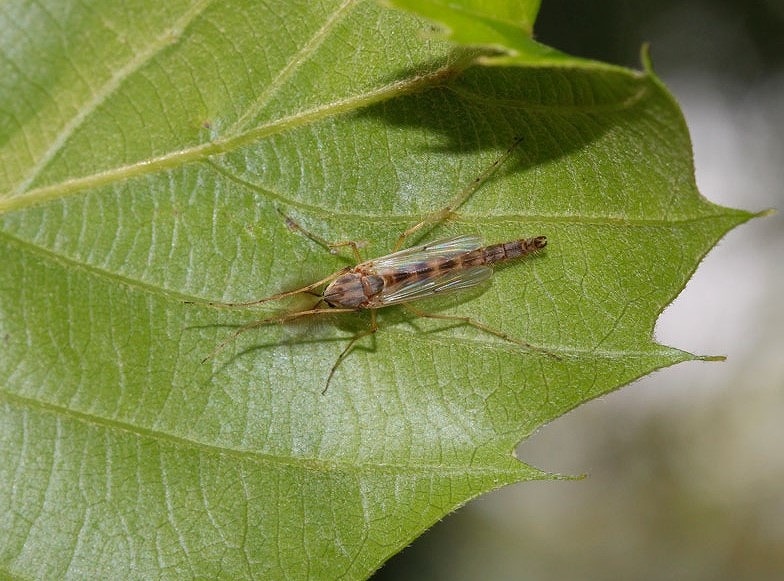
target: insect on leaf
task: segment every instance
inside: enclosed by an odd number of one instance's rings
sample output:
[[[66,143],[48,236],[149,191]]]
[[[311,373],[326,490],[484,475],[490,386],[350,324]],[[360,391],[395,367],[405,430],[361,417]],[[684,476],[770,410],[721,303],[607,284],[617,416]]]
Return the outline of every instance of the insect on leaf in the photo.
[[[653,370],[696,357],[653,341],[654,322],[718,239],[753,215],[710,204],[695,188],[687,128],[675,102],[650,69],[635,71],[541,51],[530,42],[530,26],[508,27],[481,13],[458,18],[460,3],[426,3],[469,40],[495,30],[487,45],[467,47],[427,36],[433,22],[369,1],[95,2],[6,0],[0,15],[0,67],[0,430],[0,577],[53,579],[191,577],[244,579],[363,578],[450,511],[487,490],[548,475],[513,458],[512,449],[528,434],[571,409]],[[449,220],[415,236],[414,246],[443,238],[447,253],[458,246],[546,235],[550,244],[542,256],[496,271],[488,287],[467,301],[434,301],[435,313],[472,318],[561,355],[551,359],[467,327],[426,319],[410,326],[400,306],[378,311],[379,333],[360,342],[338,369],[328,393],[321,395],[325,374],[354,332],[369,322],[362,314],[344,313],[303,335],[279,324],[253,329],[205,365],[199,362],[232,331],[254,319],[286,311],[289,303],[258,305],[252,313],[184,303],[250,301],[316,281],[349,264],[286,228],[278,207],[327,240],[367,240],[366,256],[384,256],[404,230],[439,208],[505,151],[517,135],[521,145]],[[510,33],[528,65],[475,67],[477,54],[496,54]],[[498,14],[524,13],[532,24],[538,2],[497,2]],[[489,273],[479,267],[438,287],[473,286]],[[412,261],[415,250],[385,260]]]

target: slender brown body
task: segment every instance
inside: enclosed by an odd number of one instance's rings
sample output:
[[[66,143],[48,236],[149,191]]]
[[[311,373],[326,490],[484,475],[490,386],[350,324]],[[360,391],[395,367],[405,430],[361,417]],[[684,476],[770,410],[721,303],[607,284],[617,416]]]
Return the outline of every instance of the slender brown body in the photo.
[[[376,309],[399,303],[410,312],[421,317],[451,321],[470,326],[526,349],[559,359],[556,355],[470,317],[458,315],[426,313],[406,303],[437,295],[472,288],[492,276],[494,264],[533,254],[547,245],[547,238],[540,236],[485,246],[479,237],[467,235],[435,241],[422,246],[399,250],[410,235],[426,227],[438,224],[450,217],[499,166],[523,139],[518,136],[509,149],[463,189],[450,203],[400,234],[391,254],[365,261],[360,256],[358,242],[351,240],[330,242],[310,232],[279,210],[289,228],[330,249],[333,255],[339,247],[351,247],[357,263],[355,267],[346,267],[306,286],[245,303],[207,303],[211,306],[233,308],[249,307],[303,293],[320,296],[321,300],[312,308],[253,321],[239,328],[215,348],[202,362],[207,361],[242,333],[264,325],[279,324],[329,313],[349,313],[364,309],[370,309],[370,324],[367,330],[358,333],[351,338],[331,368],[322,393],[326,391],[338,367],[361,338],[374,334],[379,328],[376,318]]]
[[[475,283],[461,283],[461,274],[469,270],[475,280],[482,280],[486,271],[477,269],[531,254],[545,247],[547,243],[546,237],[539,236],[476,248],[444,256],[431,252],[432,248],[452,241],[443,241],[399,253],[399,259],[395,260],[396,254],[360,263],[348,272],[339,276],[324,289],[323,298],[326,303],[335,308],[364,309],[375,309],[402,302],[407,302],[450,289],[464,288]],[[452,285],[425,285],[430,281],[446,281]],[[415,289],[406,293],[395,293],[395,289]]]

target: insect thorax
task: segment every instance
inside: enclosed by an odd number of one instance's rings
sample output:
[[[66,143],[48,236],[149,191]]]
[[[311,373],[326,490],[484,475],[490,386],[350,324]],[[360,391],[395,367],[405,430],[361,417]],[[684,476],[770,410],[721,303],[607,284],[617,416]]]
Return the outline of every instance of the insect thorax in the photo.
[[[360,308],[367,307],[368,301],[383,290],[384,282],[381,277],[374,275],[367,275],[356,272],[350,272],[340,276],[328,285],[324,291],[323,298],[329,305],[339,308]]]

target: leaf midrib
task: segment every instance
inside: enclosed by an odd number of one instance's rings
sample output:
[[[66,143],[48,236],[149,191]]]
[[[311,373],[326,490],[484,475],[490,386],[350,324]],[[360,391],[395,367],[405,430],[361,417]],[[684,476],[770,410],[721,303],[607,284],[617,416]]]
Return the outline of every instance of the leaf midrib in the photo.
[[[345,113],[349,113],[393,98],[444,85],[471,64],[470,60],[452,62],[432,71],[387,84],[376,89],[299,112],[250,129],[153,158],[44,186],[19,193],[36,178],[50,160],[65,143],[72,131],[63,131],[54,141],[60,144],[52,147],[36,164],[36,169],[17,187],[15,192],[0,196],[0,214],[21,209],[91,189],[162,171],[187,164],[206,160],[213,156],[228,153],[259,140]],[[632,97],[615,104],[592,104],[579,107],[559,104],[548,108],[556,110],[592,112],[605,110],[609,107],[621,109],[633,107],[646,92],[641,90]],[[76,129],[84,116],[80,113],[66,126]],[[255,101],[253,107],[257,109],[264,104]],[[641,73],[629,71],[630,75],[640,77]],[[244,119],[247,112],[239,119]]]
[[[91,189],[208,159],[212,156],[228,153],[258,140],[296,128],[318,120],[353,111],[388,99],[431,87],[444,80],[447,72],[453,70],[453,64],[430,73],[385,85],[378,89],[349,98],[340,100],[291,115],[241,133],[165,154],[157,157],[102,171],[86,176],[68,179],[61,182],[33,189],[21,194],[0,196],[0,214],[21,209]]]
[[[77,110],[75,115],[65,124],[44,153],[31,168],[27,176],[23,178],[11,192],[8,198],[21,198],[35,199],[35,192],[43,188],[25,192],[28,188],[55,157],[68,140],[90,115],[132,75],[162,51],[179,41],[186,28],[211,4],[213,0],[201,0],[184,12],[182,16],[156,38],[140,53],[134,53],[131,59],[114,74]],[[285,80],[306,61],[306,57],[316,49],[327,33],[347,13],[350,6],[358,0],[345,0],[343,4],[327,19],[322,27],[293,55],[272,80],[268,86],[238,119],[228,132],[229,136],[242,136],[241,130],[249,118],[262,109],[270,100]],[[0,200],[0,214],[3,210],[2,196]],[[146,162],[139,162],[131,165],[140,165]],[[123,168],[117,168],[121,174]]]

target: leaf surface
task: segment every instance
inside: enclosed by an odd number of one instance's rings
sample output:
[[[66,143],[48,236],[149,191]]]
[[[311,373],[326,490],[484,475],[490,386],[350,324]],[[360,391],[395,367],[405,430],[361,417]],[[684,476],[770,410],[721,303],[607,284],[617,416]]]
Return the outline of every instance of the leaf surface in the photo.
[[[523,4],[519,27],[474,22],[443,6],[422,13],[452,26],[452,40],[432,37],[432,23],[370,1],[280,2],[48,2],[6,1],[0,14],[0,168],[0,481],[0,573],[16,578],[116,577],[363,578],[445,514],[488,489],[548,475],[513,458],[514,445],[547,421],[656,369],[696,357],[652,340],[654,322],[718,238],[752,214],[714,206],[695,190],[689,137],[678,106],[650,71],[636,72],[531,49],[530,31],[539,3]],[[327,395],[320,394],[330,369],[352,335],[368,327],[367,313],[262,327],[244,334],[204,365],[199,362],[240,324],[305,305],[301,299],[244,310],[221,310],[185,301],[249,301],[318,280],[352,262],[288,230],[276,208],[326,240],[367,240],[366,257],[386,255],[401,232],[447,202],[500,155],[518,135],[523,144],[451,219],[413,239],[479,234],[490,243],[539,234],[549,237],[545,253],[498,269],[490,283],[473,292],[416,303],[429,312],[471,317],[558,355],[558,359],[519,347],[472,328],[413,316],[397,306],[379,311],[379,332],[362,340],[338,368]],[[508,45],[511,66],[468,66]]]

